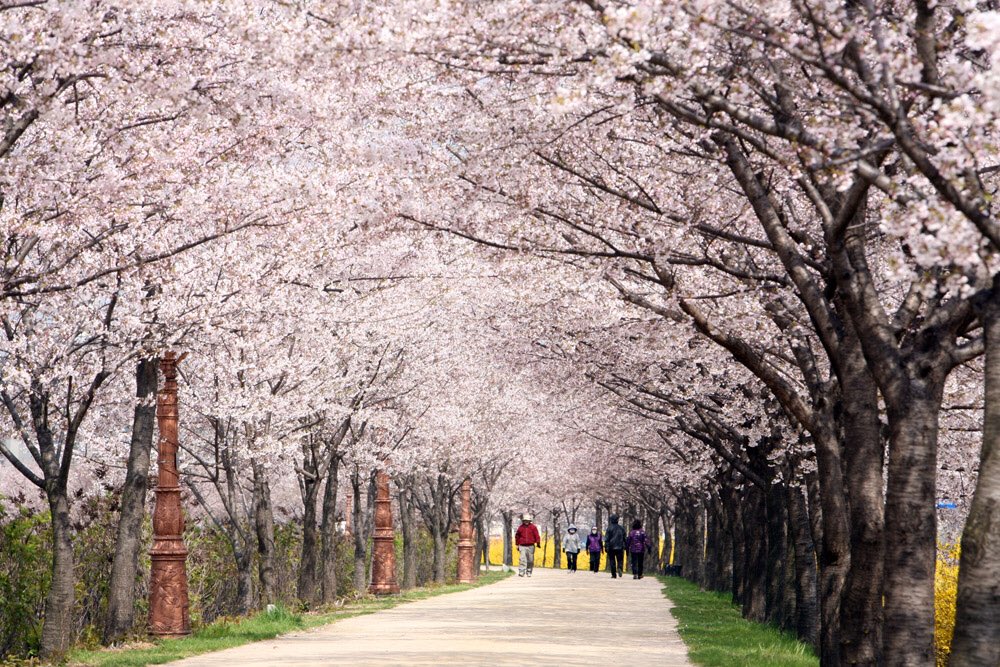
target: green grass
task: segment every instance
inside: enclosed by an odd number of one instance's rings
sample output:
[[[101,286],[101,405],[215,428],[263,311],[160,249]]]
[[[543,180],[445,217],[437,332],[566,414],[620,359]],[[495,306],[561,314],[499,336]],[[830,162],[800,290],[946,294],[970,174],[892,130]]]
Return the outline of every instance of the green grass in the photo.
[[[680,636],[688,647],[690,660],[697,665],[708,667],[818,667],[819,661],[811,647],[799,641],[793,636],[772,626],[751,622],[742,618],[738,607],[732,603],[730,594],[701,591],[697,585],[678,577],[657,577],[664,585],[663,592],[675,605],[671,612],[677,619]]]
[[[497,571],[482,574],[474,584],[453,584],[420,588],[397,595],[381,597],[366,596],[331,610],[314,613],[295,614],[281,608],[271,613],[262,612],[238,620],[228,619],[217,621],[197,629],[188,638],[164,640],[121,649],[75,650],[68,656],[68,665],[98,665],[104,667],[133,667],[163,663],[199,654],[230,648],[252,642],[270,639],[282,634],[324,625],[343,619],[372,613],[405,603],[494,583],[512,574]]]

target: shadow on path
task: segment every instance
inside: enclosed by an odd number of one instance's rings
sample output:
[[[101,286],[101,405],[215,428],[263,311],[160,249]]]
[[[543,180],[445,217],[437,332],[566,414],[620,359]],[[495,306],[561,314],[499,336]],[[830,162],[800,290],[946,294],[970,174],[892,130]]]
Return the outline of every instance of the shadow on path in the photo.
[[[531,578],[510,577],[498,583],[466,591],[439,596],[307,631],[170,663],[177,667],[236,665],[322,665],[339,664],[355,666],[420,665],[523,665],[539,660],[552,664],[587,667],[599,664],[641,664],[662,667],[686,667],[690,665],[667,601],[656,578],[612,580],[607,573],[538,569]]]

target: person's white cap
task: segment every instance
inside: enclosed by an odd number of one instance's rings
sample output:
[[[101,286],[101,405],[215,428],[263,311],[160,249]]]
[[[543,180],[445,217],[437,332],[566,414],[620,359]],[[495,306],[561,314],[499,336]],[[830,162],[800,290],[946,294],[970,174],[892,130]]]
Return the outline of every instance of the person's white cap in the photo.
[[[530,513],[525,513],[523,514],[522,515],[522,520],[528,521],[532,521],[534,516]]]

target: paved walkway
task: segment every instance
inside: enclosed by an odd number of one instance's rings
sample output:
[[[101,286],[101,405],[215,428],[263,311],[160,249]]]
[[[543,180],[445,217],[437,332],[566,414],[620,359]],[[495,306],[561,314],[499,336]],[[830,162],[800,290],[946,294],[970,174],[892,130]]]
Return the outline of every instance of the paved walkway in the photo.
[[[540,664],[591,667],[602,664],[689,667],[685,648],[676,631],[676,622],[669,612],[670,606],[655,578],[612,580],[608,574],[538,569],[531,578],[512,577],[492,585],[404,604],[392,609],[340,621],[324,627],[171,663],[178,667],[237,665],[243,666],[338,665],[363,666],[416,665],[517,665]]]

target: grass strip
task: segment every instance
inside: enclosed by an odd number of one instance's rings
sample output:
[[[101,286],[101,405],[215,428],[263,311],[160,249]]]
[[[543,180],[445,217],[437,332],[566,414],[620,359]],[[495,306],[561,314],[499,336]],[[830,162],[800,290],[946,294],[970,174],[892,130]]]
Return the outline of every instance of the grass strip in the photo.
[[[739,608],[731,602],[731,594],[702,591],[699,586],[683,578],[662,576],[658,578],[663,585],[662,593],[674,603],[672,614],[678,621],[678,632],[688,648],[690,659],[694,664],[709,667],[818,667],[819,660],[810,646],[799,641],[796,637],[773,626],[752,622],[742,618]]]
[[[230,648],[257,641],[271,639],[279,635],[324,625],[347,618],[368,614],[387,609],[409,602],[461,591],[497,582],[509,576],[510,572],[493,571],[481,574],[474,584],[453,584],[425,587],[395,595],[380,597],[368,596],[350,601],[341,607],[315,612],[298,614],[279,608],[270,613],[262,612],[237,620],[222,619],[197,629],[188,638],[170,639],[119,648],[92,650],[73,650],[67,660],[69,665],[95,665],[103,667],[136,667],[153,664],[159,664],[196,655]]]

